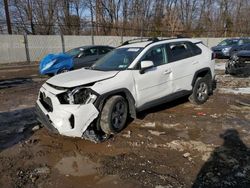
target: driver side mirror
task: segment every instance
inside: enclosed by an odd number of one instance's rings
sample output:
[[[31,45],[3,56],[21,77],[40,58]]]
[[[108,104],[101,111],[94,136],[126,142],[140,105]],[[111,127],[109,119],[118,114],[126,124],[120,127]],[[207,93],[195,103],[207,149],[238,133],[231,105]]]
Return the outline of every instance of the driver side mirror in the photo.
[[[149,60],[145,61],[141,61],[140,64],[141,65],[140,74],[144,74],[145,72],[145,70],[149,69],[153,67],[154,67],[154,63],[151,61],[147,61]]]

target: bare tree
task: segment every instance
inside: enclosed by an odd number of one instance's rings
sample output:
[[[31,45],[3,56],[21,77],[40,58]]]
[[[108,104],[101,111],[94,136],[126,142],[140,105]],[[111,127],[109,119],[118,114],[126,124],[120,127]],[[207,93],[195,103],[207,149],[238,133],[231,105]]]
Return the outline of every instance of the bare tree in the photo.
[[[250,7],[250,0],[10,0],[10,7],[11,17],[15,33],[21,33],[25,32],[31,34],[58,34],[58,27],[61,33],[70,35],[87,34],[91,33],[98,35],[126,35],[149,36],[157,36],[161,35],[168,36],[172,36],[178,34],[186,34],[192,36],[218,36],[249,35],[250,31],[249,11]],[[3,14],[0,6],[0,22]],[[2,24],[2,28],[7,27]],[[1,22],[5,22],[4,18]]]
[[[57,0],[52,0],[48,1],[44,0],[12,0],[11,3],[11,7],[10,12],[11,10],[12,19],[15,24],[16,30],[20,32],[21,31],[23,31],[29,34],[53,34],[53,29],[56,18],[55,16],[55,12],[57,4]]]
[[[164,29],[168,31],[167,32],[166,35],[171,36],[173,36],[180,33],[177,32],[183,30],[183,25],[182,25],[180,17],[177,13],[180,12],[177,2],[177,0],[168,0],[166,3],[165,7],[165,11],[164,16],[162,21],[163,23]]]

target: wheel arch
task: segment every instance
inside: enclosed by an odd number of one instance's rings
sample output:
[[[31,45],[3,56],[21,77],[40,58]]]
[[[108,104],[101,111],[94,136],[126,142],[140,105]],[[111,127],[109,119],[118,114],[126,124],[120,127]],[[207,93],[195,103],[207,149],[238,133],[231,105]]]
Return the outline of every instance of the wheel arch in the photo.
[[[210,93],[212,92],[213,88],[212,73],[210,68],[208,67],[204,67],[206,68],[203,68],[195,72],[192,82],[192,87],[194,87],[194,85],[198,77],[202,77],[209,76],[211,79],[211,83],[209,83],[209,89]]]
[[[136,117],[135,99],[129,90],[125,88],[121,88],[121,89],[114,90],[103,94],[99,96],[95,103],[95,105],[98,109],[100,111],[102,110],[103,106],[107,100],[108,99],[113,96],[115,95],[119,95],[123,96],[128,103],[129,111],[130,116],[135,119]]]
[[[69,60],[68,59],[64,60],[61,62],[55,65],[57,70],[56,70],[55,74],[56,74],[60,73],[58,72],[64,69],[66,69],[70,71],[73,70],[73,59]]]

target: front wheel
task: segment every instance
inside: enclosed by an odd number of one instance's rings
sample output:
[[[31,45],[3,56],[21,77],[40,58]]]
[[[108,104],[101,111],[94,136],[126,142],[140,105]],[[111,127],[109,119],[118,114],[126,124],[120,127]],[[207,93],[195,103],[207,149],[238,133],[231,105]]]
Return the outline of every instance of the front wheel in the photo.
[[[198,105],[202,104],[206,102],[209,96],[209,82],[208,77],[198,77],[194,85],[192,93],[189,97],[190,102],[191,102]]]
[[[100,126],[103,132],[104,132],[109,135],[117,133],[121,131],[125,127],[128,114],[128,106],[127,102],[123,97],[119,95],[114,95],[116,96],[113,96],[107,100],[101,112],[100,121]]]

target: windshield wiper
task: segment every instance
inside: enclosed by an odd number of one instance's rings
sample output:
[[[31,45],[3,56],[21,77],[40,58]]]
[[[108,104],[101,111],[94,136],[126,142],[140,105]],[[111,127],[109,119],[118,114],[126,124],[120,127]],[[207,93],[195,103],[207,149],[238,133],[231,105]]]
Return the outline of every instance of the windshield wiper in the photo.
[[[91,66],[91,67],[88,68],[91,70],[104,71],[104,70],[96,68],[96,67]]]

